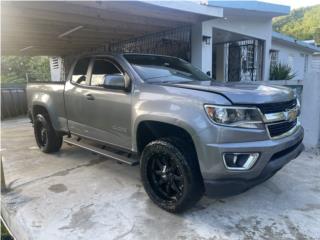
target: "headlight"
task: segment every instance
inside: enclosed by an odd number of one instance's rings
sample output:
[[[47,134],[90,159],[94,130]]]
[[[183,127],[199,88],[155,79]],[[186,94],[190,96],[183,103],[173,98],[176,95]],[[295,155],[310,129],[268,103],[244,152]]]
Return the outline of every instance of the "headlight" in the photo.
[[[205,109],[207,114],[212,121],[217,124],[228,126],[236,127],[249,128],[263,128],[262,115],[261,117],[260,111],[256,108],[245,107],[223,106],[209,105],[205,105]]]

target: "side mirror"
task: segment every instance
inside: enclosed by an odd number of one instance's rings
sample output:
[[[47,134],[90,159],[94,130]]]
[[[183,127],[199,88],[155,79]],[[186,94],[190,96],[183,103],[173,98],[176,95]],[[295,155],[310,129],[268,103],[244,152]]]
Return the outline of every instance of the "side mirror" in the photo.
[[[130,79],[128,75],[126,74],[112,74],[108,75],[105,75],[104,78],[104,85],[103,83],[104,88],[112,89],[116,89],[123,90],[127,92],[130,91]]]

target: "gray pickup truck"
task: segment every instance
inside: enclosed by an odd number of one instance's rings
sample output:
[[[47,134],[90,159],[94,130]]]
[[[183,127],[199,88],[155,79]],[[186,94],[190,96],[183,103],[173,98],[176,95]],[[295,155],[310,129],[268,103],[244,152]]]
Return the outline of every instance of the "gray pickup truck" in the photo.
[[[178,58],[158,55],[138,54],[120,54],[118,55],[94,55],[81,57],[74,62],[66,82],[32,83],[27,85],[27,93],[29,113],[33,123],[36,142],[41,150],[46,153],[59,151],[63,141],[131,165],[140,164],[141,179],[148,196],[160,207],[170,212],[180,212],[192,206],[205,194],[211,197],[221,198],[240,193],[268,179],[287,163],[298,156],[303,149],[303,130],[299,122],[300,105],[293,91],[288,88],[253,84],[229,83],[218,83],[187,62]]]

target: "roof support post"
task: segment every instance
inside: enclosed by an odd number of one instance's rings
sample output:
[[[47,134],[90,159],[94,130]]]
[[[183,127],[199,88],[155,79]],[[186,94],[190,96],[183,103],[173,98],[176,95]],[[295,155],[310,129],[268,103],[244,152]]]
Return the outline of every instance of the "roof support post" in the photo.
[[[192,26],[191,40],[191,60],[192,64],[199,68],[204,72],[206,73],[210,73],[210,76],[212,76],[212,34],[213,30],[212,27],[204,22],[200,23],[197,23]]]
[[[267,81],[269,80],[270,66],[270,54],[269,54],[271,47],[272,40],[272,36],[270,33],[266,38],[264,42],[263,51],[263,57],[262,74],[262,79],[263,81]],[[269,29],[272,29],[272,20],[270,20],[270,25]]]

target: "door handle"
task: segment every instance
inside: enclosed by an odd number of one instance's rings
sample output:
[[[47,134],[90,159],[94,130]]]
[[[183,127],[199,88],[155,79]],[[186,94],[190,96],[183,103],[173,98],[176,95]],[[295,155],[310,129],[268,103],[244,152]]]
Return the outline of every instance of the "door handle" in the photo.
[[[93,95],[91,94],[87,94],[86,96],[87,100],[94,100],[95,99]]]

